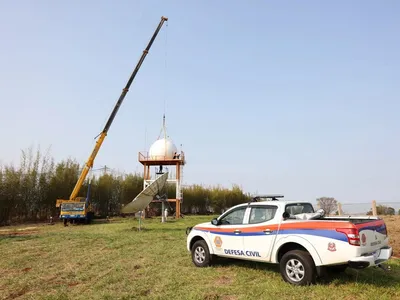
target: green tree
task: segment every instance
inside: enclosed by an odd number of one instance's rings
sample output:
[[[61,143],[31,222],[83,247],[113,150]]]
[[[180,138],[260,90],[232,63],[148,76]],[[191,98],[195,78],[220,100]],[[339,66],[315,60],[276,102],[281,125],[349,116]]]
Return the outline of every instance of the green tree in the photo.
[[[377,214],[380,215],[395,215],[395,209],[391,207],[383,205],[377,205]]]
[[[13,217],[15,218],[18,214],[21,203],[20,184],[21,173],[16,170],[13,166],[9,166],[3,168],[1,172],[0,199],[0,225],[6,225],[10,223]]]

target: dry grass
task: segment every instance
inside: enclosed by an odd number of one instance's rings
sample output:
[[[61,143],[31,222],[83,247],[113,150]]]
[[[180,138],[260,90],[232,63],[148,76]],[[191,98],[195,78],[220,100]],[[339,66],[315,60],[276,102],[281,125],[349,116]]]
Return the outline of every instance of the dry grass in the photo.
[[[382,216],[387,226],[388,230],[388,234],[390,237],[390,243],[394,250],[394,256],[398,258],[400,258],[400,218],[399,214],[394,216]]]
[[[348,270],[346,273],[309,287],[294,287],[284,283],[275,265],[222,259],[212,268],[197,268],[192,264],[190,256],[186,249],[185,227],[208,220],[212,217],[189,217],[184,219],[161,224],[159,219],[145,220],[145,230],[140,232],[131,229],[139,224],[131,219],[112,220],[112,223],[63,227],[61,223],[52,226],[35,224],[35,228],[20,231],[23,227],[2,228],[0,232],[0,299],[171,299],[376,299],[400,299],[400,261],[395,259],[389,261],[393,271],[386,273],[380,269],[371,268],[363,271]],[[392,243],[396,247],[394,252],[399,253],[400,231],[399,233],[400,218],[388,217],[387,221]]]

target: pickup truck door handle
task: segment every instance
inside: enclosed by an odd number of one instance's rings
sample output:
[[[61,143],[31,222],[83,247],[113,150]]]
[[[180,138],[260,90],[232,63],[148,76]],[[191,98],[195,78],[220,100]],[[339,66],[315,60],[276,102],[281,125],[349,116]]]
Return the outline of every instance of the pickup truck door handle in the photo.
[[[241,231],[237,229],[233,231],[235,232],[233,233],[237,234],[241,233]]]
[[[271,232],[271,230],[270,229],[266,229],[262,231],[265,233],[268,234],[272,233]]]

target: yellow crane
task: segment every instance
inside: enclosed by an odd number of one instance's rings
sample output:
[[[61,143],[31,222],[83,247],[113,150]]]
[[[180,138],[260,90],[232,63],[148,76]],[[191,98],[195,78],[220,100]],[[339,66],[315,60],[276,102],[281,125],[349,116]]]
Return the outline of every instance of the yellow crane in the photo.
[[[64,220],[64,225],[67,225],[67,222],[82,221],[89,224],[94,214],[92,206],[89,199],[89,191],[87,197],[77,197],[86,178],[90,170],[93,166],[94,161],[97,154],[117,113],[133,81],[143,62],[151,47],[163,24],[169,18],[162,16],[160,22],[137,64],[121,94],[103,130],[98,137],[94,148],[86,163],[68,200],[60,199],[56,199],[56,207],[60,207],[60,218]]]

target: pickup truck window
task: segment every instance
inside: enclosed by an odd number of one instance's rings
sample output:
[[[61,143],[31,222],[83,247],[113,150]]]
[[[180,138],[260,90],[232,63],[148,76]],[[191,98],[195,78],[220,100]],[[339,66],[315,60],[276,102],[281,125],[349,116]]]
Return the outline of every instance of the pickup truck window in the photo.
[[[265,222],[273,219],[275,216],[277,210],[277,206],[261,206],[259,207],[253,207],[251,208],[250,217],[250,224],[253,224]]]
[[[314,209],[313,206],[309,203],[295,203],[291,204],[287,204],[285,209],[289,214],[293,215],[305,213],[314,213]]]
[[[233,211],[224,216],[220,219],[220,224],[225,225],[236,225],[243,224],[244,215],[246,210],[246,207],[243,207],[236,209]]]

